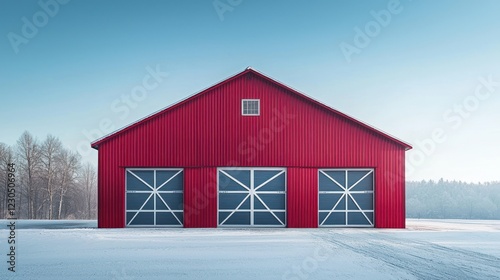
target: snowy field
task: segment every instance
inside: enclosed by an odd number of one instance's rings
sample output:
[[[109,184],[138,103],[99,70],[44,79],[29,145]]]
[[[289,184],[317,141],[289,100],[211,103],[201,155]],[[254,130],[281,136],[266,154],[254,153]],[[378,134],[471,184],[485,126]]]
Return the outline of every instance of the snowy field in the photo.
[[[184,229],[95,229],[96,221],[17,221],[16,244],[16,273],[7,270],[8,236],[7,221],[2,220],[0,252],[3,258],[0,268],[0,279],[208,279],[385,279],[500,279],[500,221],[436,220],[408,220],[406,230],[386,229]]]

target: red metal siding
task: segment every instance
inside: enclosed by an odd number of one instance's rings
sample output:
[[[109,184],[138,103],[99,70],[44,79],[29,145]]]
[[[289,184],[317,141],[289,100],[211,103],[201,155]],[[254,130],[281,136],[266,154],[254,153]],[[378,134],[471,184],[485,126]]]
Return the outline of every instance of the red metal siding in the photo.
[[[105,153],[111,151],[107,149],[106,150],[107,144],[103,144],[103,149],[99,151],[98,162],[98,227],[120,228],[125,226],[125,169],[121,166],[109,164],[109,158],[114,157],[116,162],[120,162],[123,157],[122,153],[113,154]]]
[[[184,227],[217,227],[217,181],[216,168],[186,168],[184,171],[184,176],[185,180],[184,185]]]
[[[317,168],[355,168],[376,168],[375,204],[375,227],[405,227],[404,194],[404,146],[368,128],[336,114],[295,94],[289,90],[250,72],[238,78],[212,88],[187,102],[159,114],[142,123],[121,132],[99,144],[99,227],[124,227],[124,167],[176,167],[185,168],[185,203],[193,207],[200,199],[200,193],[214,196],[207,200],[207,208],[199,211],[187,210],[185,227],[213,227],[217,225],[216,188],[211,184],[216,172],[216,167],[238,166],[261,167],[288,167],[288,226],[293,227],[317,227]],[[241,116],[241,99],[261,99],[261,116]]]
[[[391,150],[393,151],[385,151],[392,160],[388,160],[385,163],[384,168],[377,168],[375,176],[375,227],[382,228],[405,228],[405,200],[404,151]]]
[[[318,170],[315,168],[287,168],[287,226],[294,228],[313,228],[318,227]]]

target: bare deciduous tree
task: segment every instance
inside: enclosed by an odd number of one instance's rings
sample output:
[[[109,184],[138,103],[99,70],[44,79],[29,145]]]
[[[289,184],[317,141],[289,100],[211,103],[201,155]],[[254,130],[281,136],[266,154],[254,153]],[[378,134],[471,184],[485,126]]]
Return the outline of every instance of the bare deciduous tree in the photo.
[[[92,219],[96,217],[96,191],[97,181],[95,167],[89,163],[82,166],[80,155],[64,148],[60,140],[56,137],[49,135],[40,145],[36,138],[26,131],[21,136],[13,148],[0,142],[0,218],[7,218],[7,212],[6,198],[7,193],[7,163],[16,163],[16,199],[17,217],[23,219],[61,219],[65,218],[76,219]]]
[[[62,144],[55,136],[49,135],[42,144],[41,147],[42,176],[45,186],[45,190],[47,194],[48,198],[48,218],[53,220],[53,212],[54,200],[56,193],[56,181],[55,183],[57,168],[57,161],[59,156],[62,151]]]
[[[17,142],[17,150],[19,161],[20,170],[25,182],[27,201],[28,199],[28,219],[37,219],[36,210],[38,207],[37,201],[39,192],[36,186],[37,180],[37,173],[40,167],[40,149],[37,141],[29,132],[25,131],[21,136]]]
[[[61,219],[64,200],[66,194],[71,187],[75,187],[77,181],[78,173],[80,166],[80,158],[79,154],[70,151],[64,150],[60,154],[58,158],[59,189],[59,198],[58,215],[58,219]]]

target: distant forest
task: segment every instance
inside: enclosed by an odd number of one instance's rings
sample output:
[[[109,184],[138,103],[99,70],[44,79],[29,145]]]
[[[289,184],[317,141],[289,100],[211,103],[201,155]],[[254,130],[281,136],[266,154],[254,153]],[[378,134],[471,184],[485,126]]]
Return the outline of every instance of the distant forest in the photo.
[[[9,218],[11,214],[10,209],[15,202],[15,217],[19,219],[96,219],[97,183],[97,172],[94,165],[87,163],[83,163],[79,154],[64,147],[60,140],[56,137],[49,135],[43,140],[38,139],[28,132],[24,132],[19,138],[16,144],[11,146],[0,142],[0,219]],[[9,166],[14,163],[14,173],[9,172]]]
[[[408,218],[424,218],[447,219],[500,219],[500,182],[492,182],[479,184],[467,183],[459,181],[448,181],[441,180],[437,181],[406,182],[406,209]]]

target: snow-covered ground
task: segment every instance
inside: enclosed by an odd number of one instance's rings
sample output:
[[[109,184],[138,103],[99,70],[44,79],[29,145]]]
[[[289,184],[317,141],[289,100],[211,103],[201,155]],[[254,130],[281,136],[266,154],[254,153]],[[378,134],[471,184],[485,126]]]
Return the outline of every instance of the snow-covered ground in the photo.
[[[7,237],[10,233],[5,226],[8,222],[3,220],[0,232],[0,254],[4,256],[0,266],[0,279],[235,279],[440,279],[500,279],[500,221],[436,220],[408,220],[406,229],[241,229],[95,229],[96,221],[17,221],[16,244],[16,274],[8,271],[7,256],[8,250]]]

